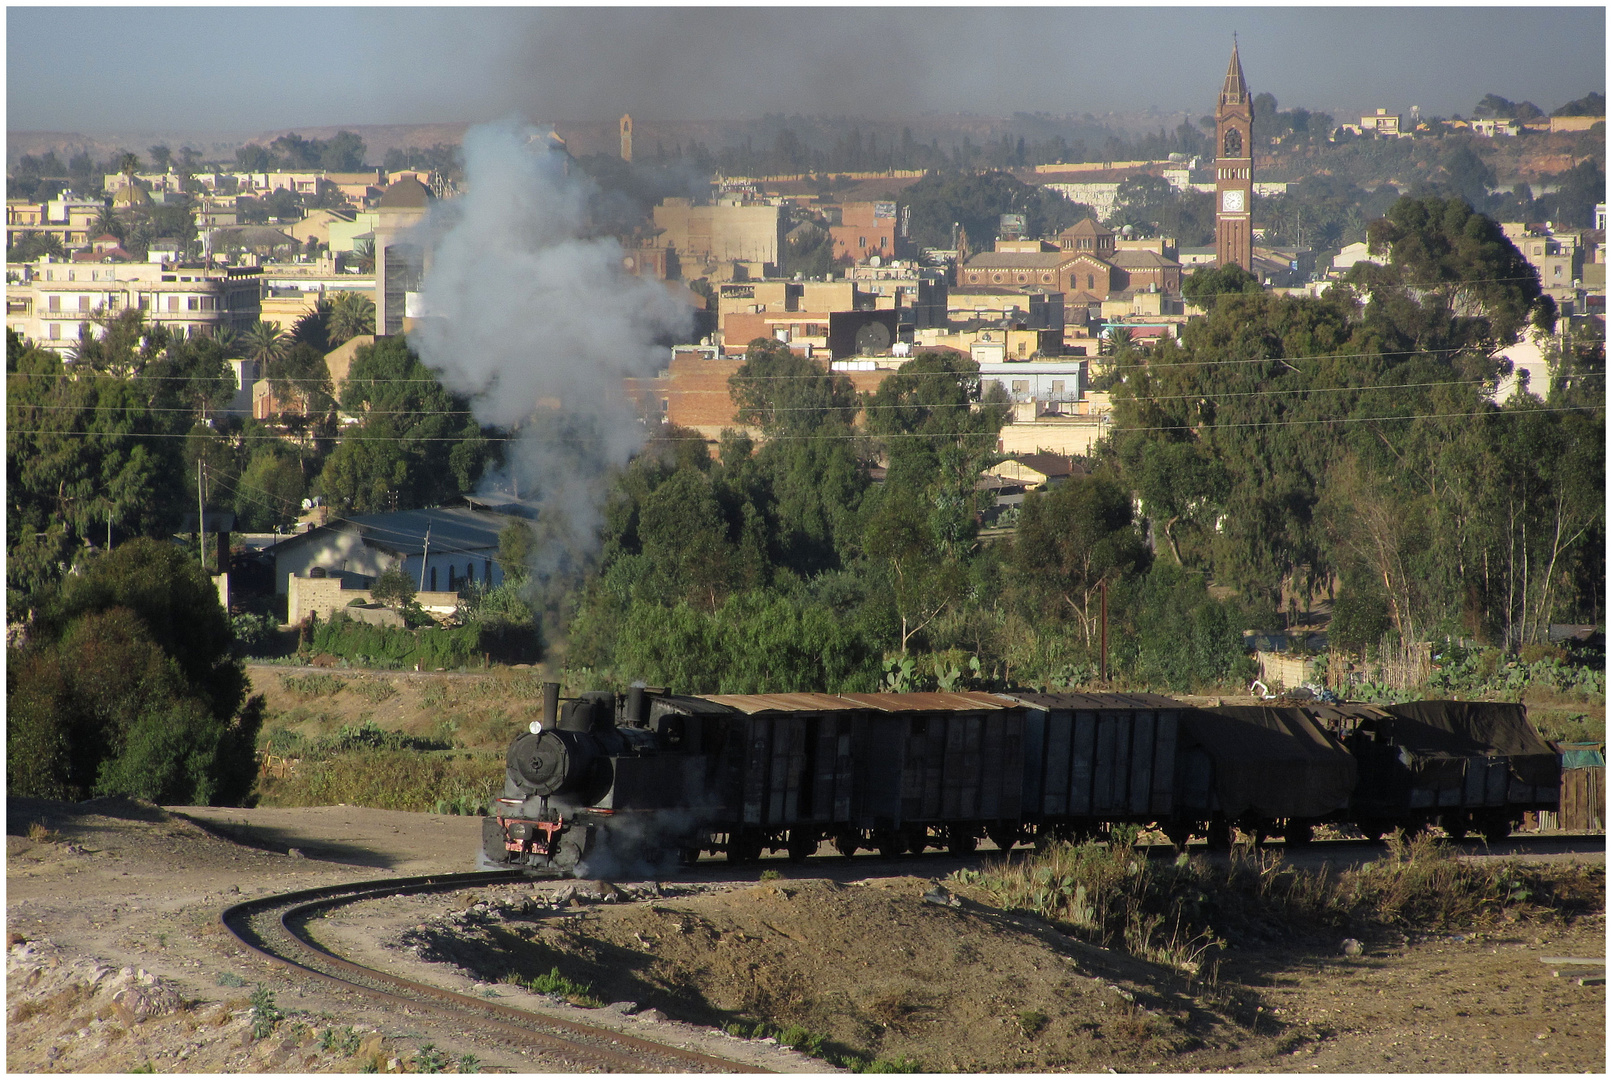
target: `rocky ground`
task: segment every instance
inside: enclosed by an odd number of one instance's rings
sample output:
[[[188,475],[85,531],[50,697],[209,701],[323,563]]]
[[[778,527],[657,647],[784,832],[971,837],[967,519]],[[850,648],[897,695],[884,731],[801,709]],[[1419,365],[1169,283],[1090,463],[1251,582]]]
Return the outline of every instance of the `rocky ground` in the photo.
[[[820,1036],[828,1053],[850,1049],[941,1071],[1605,1071],[1605,990],[1540,957],[1605,957],[1605,919],[1509,924],[1500,932],[1367,940],[1353,957],[1327,948],[1231,950],[1214,986],[1189,986],[1178,973],[1068,940],[1040,923],[993,910],[958,886],[953,904],[933,886],[959,864],[939,853],[897,861],[822,858],[798,867],[769,859],[770,881],[711,862],[664,883],[535,883],[352,906],[321,922],[320,937],[356,959],[456,988],[732,1057],[745,1068],[793,1071],[827,1069],[822,1061],[706,1027],[767,1019]],[[108,800],[76,805],[8,800],[8,1070],[122,1073],[148,1065],[159,1071],[559,1070],[408,1013],[390,1013],[247,961],[217,924],[218,911],[243,897],[350,880],[469,869],[480,820],[335,807],[297,810],[173,809]],[[558,968],[607,1005],[586,1009],[503,982]],[[264,996],[270,993],[279,1022],[265,1023]]]

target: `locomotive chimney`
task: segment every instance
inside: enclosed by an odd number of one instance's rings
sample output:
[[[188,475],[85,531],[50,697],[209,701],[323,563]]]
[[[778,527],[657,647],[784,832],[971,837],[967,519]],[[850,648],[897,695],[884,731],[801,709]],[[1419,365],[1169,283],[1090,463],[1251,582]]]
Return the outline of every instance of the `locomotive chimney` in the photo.
[[[642,723],[645,719],[645,687],[635,683],[627,690],[626,713],[626,720],[631,723]]]
[[[543,701],[542,724],[545,730],[552,730],[557,726],[560,683],[556,682],[544,682],[543,687]]]

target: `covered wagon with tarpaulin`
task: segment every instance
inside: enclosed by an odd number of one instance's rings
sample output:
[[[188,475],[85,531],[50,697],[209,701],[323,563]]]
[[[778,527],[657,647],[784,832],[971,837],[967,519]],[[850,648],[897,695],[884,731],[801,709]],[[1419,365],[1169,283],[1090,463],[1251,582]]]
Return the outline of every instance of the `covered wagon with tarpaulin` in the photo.
[[[1556,810],[1559,798],[1561,759],[1533,728],[1522,705],[1502,702],[1421,701],[1391,705],[1316,705],[1311,709],[1360,761],[1361,777],[1351,808],[1351,817],[1368,837],[1376,838],[1395,828],[1415,831],[1438,823],[1452,839],[1477,831],[1492,841],[1504,839],[1529,811]]]
[[[1233,826],[1252,834],[1257,840],[1280,832],[1290,844],[1309,842],[1316,824],[1341,817],[1347,811],[1358,774],[1356,762],[1347,749],[1302,707],[1218,706],[1211,709],[1185,709],[1180,713],[1175,785],[1177,804],[1171,822],[1161,824],[1176,846],[1183,846],[1190,831],[1204,832],[1212,848],[1229,847]]]

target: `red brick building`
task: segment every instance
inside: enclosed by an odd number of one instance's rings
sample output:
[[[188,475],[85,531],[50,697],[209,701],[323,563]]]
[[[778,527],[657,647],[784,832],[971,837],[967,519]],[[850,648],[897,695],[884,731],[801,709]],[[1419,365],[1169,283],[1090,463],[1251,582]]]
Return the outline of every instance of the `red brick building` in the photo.
[[[862,202],[844,204],[841,209],[841,223],[830,227],[830,234],[833,240],[835,259],[847,256],[860,264],[876,254],[885,260],[897,257],[898,222],[895,202]]]

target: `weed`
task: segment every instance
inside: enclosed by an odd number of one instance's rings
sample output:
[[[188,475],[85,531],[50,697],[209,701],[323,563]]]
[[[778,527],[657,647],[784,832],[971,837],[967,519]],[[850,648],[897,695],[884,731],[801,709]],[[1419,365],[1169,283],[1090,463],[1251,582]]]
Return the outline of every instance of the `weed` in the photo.
[[[231,972],[222,972],[217,979],[217,985],[224,987],[237,988],[246,986],[245,980],[238,975]]]
[[[456,1071],[462,1074],[470,1074],[479,1073],[481,1064],[480,1059],[469,1053],[465,1053],[459,1060]]]
[[[266,987],[259,983],[251,996],[250,1001],[252,1008],[252,1035],[254,1039],[266,1038],[273,1033],[275,1026],[285,1015],[276,1007],[273,993]]]
[[[141,1065],[130,1070],[131,1074],[155,1074],[157,1070],[153,1062],[148,1060]]]
[[[156,940],[159,948],[167,948],[167,937],[166,933],[159,933]]]
[[[1544,914],[1571,917],[1604,908],[1604,871],[1590,867],[1466,862],[1428,836],[1391,839],[1385,857],[1349,872],[1301,871],[1285,864],[1280,854],[1240,845],[1224,863],[1182,856],[1171,863],[1157,863],[1119,844],[1053,844],[1035,858],[952,875],[958,886],[979,888],[1000,907],[1030,911],[1077,938],[1168,965],[1195,977],[1213,978],[1212,954],[1230,937],[1268,938],[1272,933],[1311,935],[1359,926],[1469,927],[1501,917]]]
[[[281,677],[282,688],[287,692],[305,700],[318,697],[334,696],[347,686],[347,681],[325,672],[315,672],[303,676],[285,675]]]
[[[414,1071],[427,1074],[442,1073],[448,1064],[448,1059],[443,1053],[435,1048],[434,1044],[427,1043],[420,1046],[413,1063]]]
[[[377,705],[395,696],[398,692],[396,688],[391,682],[375,679],[369,679],[354,684],[352,690],[373,705]]]
[[[360,1046],[360,1037],[351,1025],[344,1027],[338,1031],[335,1027],[326,1027],[321,1033],[319,1039],[319,1048],[326,1052],[350,1056],[356,1054]]]
[[[36,821],[29,824],[27,834],[29,840],[36,843],[54,843],[60,839],[60,834],[49,828],[41,822]]]
[[[769,869],[761,872],[758,879],[762,882],[768,882],[780,880],[783,877],[781,871],[774,869]]]
[[[1038,1010],[1031,1009],[1018,1013],[1016,1018],[1020,1029],[1027,1038],[1033,1038],[1048,1026],[1049,1018],[1045,1013]]]
[[[577,983],[563,976],[557,967],[553,967],[549,973],[525,979],[518,976],[509,976],[507,981],[536,993],[552,994],[563,998],[573,1004],[584,1007],[600,1007],[605,1003],[595,995],[591,984]]]

